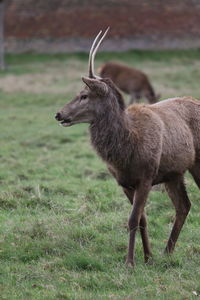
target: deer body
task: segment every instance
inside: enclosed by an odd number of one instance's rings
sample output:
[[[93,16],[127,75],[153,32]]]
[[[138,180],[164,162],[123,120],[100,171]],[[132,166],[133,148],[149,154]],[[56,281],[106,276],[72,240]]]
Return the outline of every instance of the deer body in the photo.
[[[145,74],[139,70],[127,66],[119,63],[113,62],[107,62],[99,68],[99,72],[101,77],[104,78],[111,78],[118,88],[124,92],[130,95],[130,99],[129,104],[131,104],[135,102],[139,102],[142,97],[145,97],[148,101],[150,103],[155,103],[159,99],[159,95],[156,95],[153,88],[150,83],[148,78],[146,74]]]
[[[200,129],[191,126],[191,121],[194,117],[192,111],[199,110],[198,119],[200,123],[200,103],[188,98],[175,98],[166,102],[153,105],[133,105],[123,111],[114,112],[111,107],[104,107],[105,109],[102,113],[100,120],[94,121],[90,127],[91,141],[98,153],[108,164],[109,168],[115,175],[119,184],[125,187],[130,187],[135,188],[145,173],[152,177],[152,185],[170,180],[174,176],[183,174],[186,170],[191,168],[195,160],[195,155],[200,149],[195,149],[193,140],[194,130],[198,131],[198,135],[200,138]],[[182,105],[182,111],[179,110]],[[109,114],[113,114],[112,118]]]
[[[95,78],[93,71],[93,57],[90,56],[89,71],[90,77],[81,78],[86,86],[77,97],[67,104],[56,114],[56,118],[65,127],[83,122],[90,123],[91,142],[97,152],[106,163],[108,168],[124,191],[132,206],[132,211],[129,220],[130,233],[127,260],[128,264],[134,265],[134,251],[136,230],[140,230],[144,251],[145,262],[152,256],[148,237],[146,216],[144,210],[148,195],[153,184],[164,183],[169,196],[174,204],[176,214],[175,221],[165,250],[168,254],[172,252],[191,205],[184,184],[184,173],[188,169],[200,189],[200,102],[189,97],[169,99],[152,105],[134,104],[126,109],[122,96],[111,80],[107,79]],[[94,51],[95,52],[104,36],[104,34]]]

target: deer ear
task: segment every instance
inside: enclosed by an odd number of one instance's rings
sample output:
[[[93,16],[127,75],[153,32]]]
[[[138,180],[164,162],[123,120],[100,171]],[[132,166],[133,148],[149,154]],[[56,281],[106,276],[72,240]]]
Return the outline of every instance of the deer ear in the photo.
[[[96,93],[101,96],[105,96],[108,92],[108,87],[106,83],[98,79],[95,79],[87,77],[82,77],[82,81],[93,91]]]

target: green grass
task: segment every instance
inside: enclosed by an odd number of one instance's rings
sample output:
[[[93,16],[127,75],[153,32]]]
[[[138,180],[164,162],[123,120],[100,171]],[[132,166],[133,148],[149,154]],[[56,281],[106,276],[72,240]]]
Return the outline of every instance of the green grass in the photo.
[[[69,128],[61,128],[54,120],[54,114],[80,90],[82,84],[79,78],[87,72],[87,54],[57,55],[45,55],[27,54],[7,57],[8,70],[0,75],[0,136],[1,140],[0,155],[1,164],[0,177],[0,299],[19,300],[110,299],[139,299],[195,299],[200,292],[200,214],[199,203],[200,194],[191,177],[187,174],[187,187],[192,203],[192,209],[179,238],[175,252],[171,257],[165,257],[162,252],[166,244],[174,217],[174,208],[165,193],[151,192],[147,206],[150,236],[154,257],[151,265],[144,265],[141,241],[138,234],[136,249],[136,266],[134,270],[127,269],[124,264],[128,240],[127,221],[131,206],[90,145],[87,125],[79,125]],[[200,51],[146,52],[135,51],[126,53],[102,53],[97,58],[97,67],[105,60],[120,60],[142,69],[148,73],[157,91],[162,93],[162,98],[186,94],[200,98],[199,80],[200,76]]]

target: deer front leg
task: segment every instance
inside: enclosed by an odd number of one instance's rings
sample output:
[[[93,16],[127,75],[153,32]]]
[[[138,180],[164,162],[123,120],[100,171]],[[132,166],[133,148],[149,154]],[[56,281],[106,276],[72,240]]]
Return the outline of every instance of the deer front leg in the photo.
[[[144,208],[147,198],[149,192],[151,188],[151,184],[150,182],[146,182],[144,183],[139,185],[139,186],[135,191],[133,205],[131,214],[129,220],[129,226],[130,234],[129,239],[128,254],[126,262],[129,265],[134,265],[134,258],[135,238],[136,232],[141,223],[142,224],[140,232],[141,232],[142,239],[145,257],[146,262],[151,255],[150,247],[148,239],[146,218],[144,212]]]
[[[147,226],[147,220],[145,212],[144,211],[141,217],[139,225],[140,229],[140,232],[142,240],[144,255],[144,260],[146,264],[152,256],[152,254],[149,241]]]
[[[149,240],[147,226],[147,221],[145,212],[143,211],[139,224],[140,232],[142,240],[143,247],[144,253],[144,257],[145,263],[147,263],[149,259],[152,255]],[[123,188],[124,192],[129,200],[131,204],[133,204],[134,192],[134,190],[126,188]]]
[[[133,104],[134,103],[140,103],[141,98],[141,94],[138,92],[132,92],[130,95],[129,101],[129,105]]]

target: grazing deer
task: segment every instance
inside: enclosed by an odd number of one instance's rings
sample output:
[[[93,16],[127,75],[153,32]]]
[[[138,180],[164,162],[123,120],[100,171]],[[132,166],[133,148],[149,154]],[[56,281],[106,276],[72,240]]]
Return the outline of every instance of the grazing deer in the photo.
[[[94,58],[98,48],[107,33],[108,28],[101,38],[101,30],[95,39],[91,48],[89,58],[89,77],[83,77],[82,79],[86,86],[72,101],[68,103],[54,116],[65,127],[80,123],[90,123],[91,142],[97,152],[107,164],[109,170],[123,189],[133,207],[129,220],[130,235],[127,260],[127,264],[134,265],[134,251],[136,230],[140,230],[143,245],[145,262],[152,256],[148,236],[146,215],[144,210],[148,195],[152,186],[161,183],[165,183],[166,189],[174,205],[176,213],[175,221],[166,247],[165,252],[169,254],[173,251],[180,232],[191,206],[184,184],[184,174],[188,169],[200,189],[200,102],[189,97],[175,98],[166,100],[152,105],[146,104],[135,104],[125,109],[123,97],[110,79],[97,78],[94,74]]]
[[[98,69],[99,73],[102,78],[111,78],[117,87],[124,92],[130,95],[129,105],[135,102],[140,102],[141,97],[145,97],[148,100],[150,104],[157,102],[161,96],[155,94],[154,90],[149,81],[147,75],[140,71],[134,68],[129,67],[125,65],[113,62],[108,62],[103,65]]]

